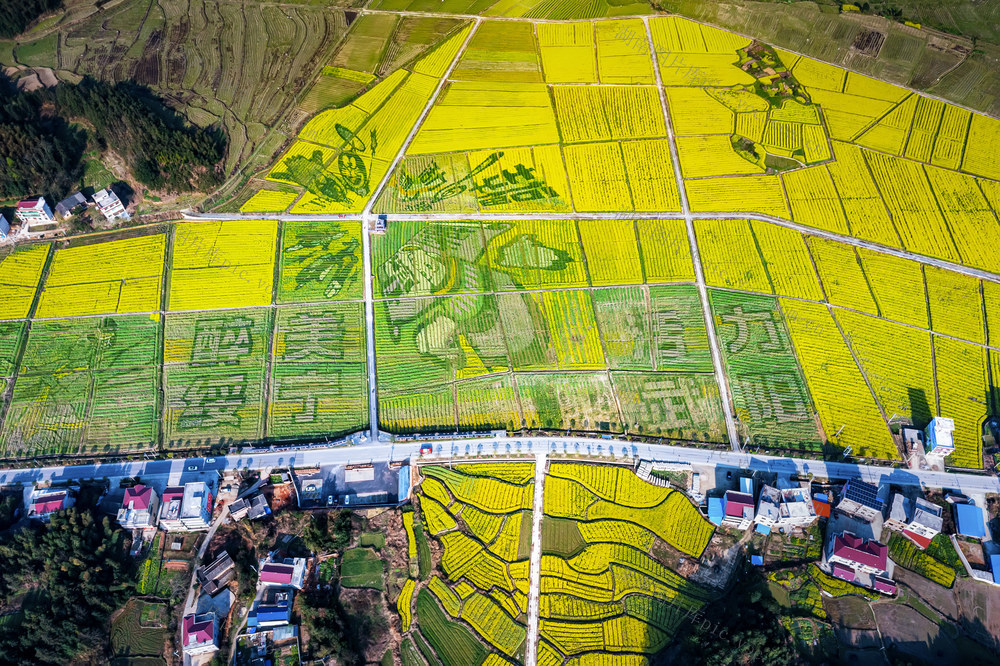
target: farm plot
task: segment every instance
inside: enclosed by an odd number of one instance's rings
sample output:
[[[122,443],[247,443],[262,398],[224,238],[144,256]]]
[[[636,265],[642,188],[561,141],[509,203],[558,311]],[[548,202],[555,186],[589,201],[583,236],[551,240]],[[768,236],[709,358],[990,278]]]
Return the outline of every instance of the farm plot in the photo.
[[[290,221],[283,223],[277,299],[277,303],[298,303],[319,301],[360,300],[364,294],[361,279],[361,225],[355,222]]]
[[[164,378],[166,401],[163,420],[164,443],[171,447],[203,446],[214,438],[228,437],[238,440],[260,439],[263,435],[265,383],[265,366],[269,351],[272,315],[270,310],[254,309],[167,315],[164,337]]]
[[[60,249],[55,252],[35,316],[44,318],[104,314],[157,311],[160,307],[165,245],[165,235],[149,236]]]
[[[432,466],[421,467],[420,506],[426,517],[442,514],[431,521],[441,526],[430,530],[443,546],[441,565],[445,578],[433,577],[426,589],[421,589],[417,596],[418,627],[444,663],[482,663],[490,650],[494,661],[501,654],[517,663],[523,662],[526,631],[529,544],[526,531],[530,533],[534,470],[533,463],[478,463],[454,469]],[[459,657],[474,660],[459,662]],[[443,640],[450,635],[454,640]]]
[[[346,107],[326,111],[316,116],[303,127],[298,137],[333,149],[336,155],[326,164],[322,150],[313,152],[310,158],[294,154],[281,161],[285,171],[271,172],[271,178],[281,178],[302,188],[305,194],[292,208],[292,213],[359,213],[387,172],[390,164],[402,147],[410,131],[434,92],[442,75],[463,42],[467,33],[467,29],[451,37],[439,47],[413,65],[412,71],[398,70]]]
[[[710,296],[716,329],[733,397],[736,417],[752,443],[770,449],[804,452],[819,451],[821,444],[805,380],[795,356],[791,341],[776,300],[771,297],[712,290]]]
[[[38,286],[50,249],[50,244],[37,244],[18,247],[0,261],[0,287],[3,291],[4,298],[0,307],[0,319],[15,319],[29,316]]]
[[[430,431],[461,429],[531,429],[612,432],[656,432],[677,438],[719,441],[720,407],[702,313],[694,286],[684,285],[640,287],[465,295],[380,301],[376,303],[376,341],[380,406],[385,426],[396,429],[408,424]],[[648,371],[635,377],[620,371],[609,377],[608,370]]]
[[[143,657],[159,657],[163,651],[166,626],[165,617],[166,605],[130,599],[111,624],[111,647],[115,654],[128,658]]]
[[[13,390],[2,437],[5,453],[10,456],[88,453],[107,453],[155,448],[157,444],[160,342],[159,323],[145,315],[35,321],[29,336]]]
[[[824,431],[826,440],[843,449],[850,447],[853,455],[897,460],[899,453],[886,423],[888,416],[882,413],[869,385],[858,367],[850,349],[829,310],[825,305],[784,299],[781,303],[781,308]]]
[[[168,306],[172,311],[201,310],[268,305],[272,302],[277,221],[258,221],[251,223],[239,220],[230,221],[178,223],[174,234]]]
[[[368,588],[380,590],[384,589],[383,576],[385,565],[374,550],[367,548],[353,548],[344,552],[341,563],[340,582],[342,586],[349,588]]]
[[[368,388],[362,304],[349,302],[278,308],[277,312],[267,409],[267,435],[278,438],[327,435],[333,436],[362,429],[368,422]]]
[[[660,540],[690,556],[699,557],[713,534],[713,528],[681,493],[650,485],[638,479],[631,470],[616,467],[552,462],[546,482],[543,530],[548,546],[542,545],[539,662],[552,664],[587,652],[610,662],[620,653],[655,654],[671,641],[686,613],[696,613],[710,595],[669,568],[654,555],[653,543]],[[559,524],[560,530],[548,530],[549,524]]]
[[[952,567],[939,561],[921,549],[901,534],[893,533],[888,542],[890,558],[898,565],[909,569],[944,587],[951,588],[954,584],[956,573]]]

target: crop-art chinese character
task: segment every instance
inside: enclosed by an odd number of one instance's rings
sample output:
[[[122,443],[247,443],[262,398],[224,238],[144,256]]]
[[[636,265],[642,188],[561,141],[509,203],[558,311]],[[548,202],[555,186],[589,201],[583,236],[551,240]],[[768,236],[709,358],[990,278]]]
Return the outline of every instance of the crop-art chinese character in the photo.
[[[326,311],[321,313],[299,312],[283,333],[283,343],[284,353],[281,360],[290,361],[313,360],[341,360],[344,355],[343,333],[345,322],[344,313]]]
[[[731,354],[738,354],[749,345],[755,345],[760,351],[773,353],[786,351],[784,340],[778,331],[772,313],[768,311],[744,311],[743,306],[735,306],[730,314],[723,314],[719,317],[724,324],[735,325],[735,336],[731,328],[727,332],[727,351]]]
[[[498,174],[484,175],[505,155],[501,150],[489,155],[465,175],[451,182],[444,171],[435,160],[413,175],[407,171],[405,165],[401,166],[395,184],[399,199],[406,208],[417,210],[429,210],[438,202],[469,192],[474,194],[480,207],[490,207],[508,204],[559,198],[559,193],[534,174],[535,168],[520,163],[511,169],[502,169]]]
[[[192,351],[192,363],[234,363],[253,354],[253,321],[244,317],[238,317],[230,320],[220,319],[201,320],[196,322],[194,340]]]
[[[199,377],[185,391],[181,399],[183,406],[178,422],[178,429],[185,430],[215,428],[226,426],[238,428],[242,423],[242,417],[239,411],[246,401],[246,392],[247,384],[245,375],[239,374],[222,377]]]

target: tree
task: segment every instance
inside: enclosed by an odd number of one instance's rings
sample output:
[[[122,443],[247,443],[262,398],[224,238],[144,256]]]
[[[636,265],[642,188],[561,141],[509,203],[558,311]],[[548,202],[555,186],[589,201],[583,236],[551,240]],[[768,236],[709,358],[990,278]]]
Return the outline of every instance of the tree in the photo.
[[[744,568],[736,585],[725,597],[705,607],[705,611],[689,617],[685,625],[687,632],[681,639],[675,659],[676,663],[699,664],[706,666],[743,666],[751,664],[766,664],[770,666],[789,666],[805,663],[798,655],[788,633],[780,622],[780,608],[771,596],[758,570]]]
[[[0,0],[0,38],[10,38],[20,34],[36,19],[43,14],[56,9],[62,6],[62,0]]]
[[[24,608],[24,619],[19,632],[0,632],[0,664],[66,664],[80,659],[82,655],[96,655],[106,650],[108,641],[107,621],[111,613],[125,602],[134,590],[135,570],[129,555],[126,534],[105,518],[98,520],[92,512],[73,508],[53,514],[48,525],[24,528],[0,541],[0,592],[6,605],[25,590],[32,590],[41,600]]]
[[[332,526],[330,519],[331,513],[313,513],[310,521],[303,533],[303,539],[308,547],[314,552],[319,553],[345,550],[350,544],[353,532],[353,513],[348,510],[342,510],[333,514]]]

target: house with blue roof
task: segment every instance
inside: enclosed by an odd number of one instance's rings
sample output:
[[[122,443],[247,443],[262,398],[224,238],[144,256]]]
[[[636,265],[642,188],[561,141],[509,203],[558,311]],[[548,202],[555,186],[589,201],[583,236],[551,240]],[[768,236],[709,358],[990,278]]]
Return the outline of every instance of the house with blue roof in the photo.
[[[986,536],[984,519],[982,509],[972,504],[954,504],[955,518],[957,525],[957,532],[961,535],[981,539]]]

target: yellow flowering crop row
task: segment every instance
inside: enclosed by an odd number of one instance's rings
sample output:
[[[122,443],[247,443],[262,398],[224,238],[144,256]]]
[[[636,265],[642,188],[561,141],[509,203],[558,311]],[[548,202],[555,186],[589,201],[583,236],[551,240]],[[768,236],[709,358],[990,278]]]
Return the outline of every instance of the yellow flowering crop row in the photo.
[[[397,610],[400,616],[402,628],[403,632],[409,631],[412,617],[412,599],[415,583],[412,578],[408,578],[404,584],[397,600]]]
[[[937,372],[937,386],[940,402],[940,415],[955,419],[954,441],[956,449],[947,459],[948,464],[960,467],[977,468],[982,467],[982,424],[988,412],[989,394],[986,359],[986,349],[948,338],[934,337],[935,365]]]
[[[899,156],[903,154],[905,146],[917,105],[918,95],[911,94],[857,139],[856,143],[865,147]]]
[[[667,135],[659,96],[655,88],[620,86],[554,86],[553,91],[556,113],[563,142],[567,143],[621,139],[661,137]]]
[[[566,23],[555,23],[546,22],[536,24],[541,60],[547,83],[598,83],[594,32],[594,24],[590,22]]]
[[[266,305],[272,302],[277,221],[239,221],[198,222],[182,223],[176,226],[174,239],[172,268],[170,276],[169,305],[170,310],[198,310]]]
[[[62,249],[56,251],[36,313],[37,317],[50,317],[155,311],[159,310],[165,247],[165,236],[161,234]]]
[[[869,166],[905,248],[926,255],[956,262],[961,261],[951,239],[948,227],[940,211],[922,166],[918,163],[865,150],[864,157]]]
[[[560,141],[551,99],[545,86],[540,84],[483,82],[460,82],[452,82],[432,108],[408,149],[409,154],[439,153],[554,143]]]
[[[596,48],[599,77],[602,84],[654,84],[655,79],[645,26],[640,19],[624,19],[622,20],[602,21],[595,24],[596,30]]]
[[[49,244],[34,244],[16,248],[0,261],[0,287],[3,291],[4,297],[0,306],[0,319],[24,318],[29,314],[50,247]]]
[[[1000,226],[994,213],[979,187],[974,177],[927,165],[925,170],[935,195],[936,201],[942,212],[962,260],[963,264],[996,272],[1000,271],[1000,262],[992,248],[1000,246]]]
[[[768,275],[757,250],[753,234],[747,220],[696,220],[695,227],[707,285],[771,294],[772,290]]]
[[[782,300],[781,304],[790,333],[827,439],[842,448],[851,447],[852,455],[898,460],[899,455],[887,425],[866,383],[830,313],[824,305],[798,301]]]
[[[775,294],[779,295],[818,301],[823,300],[823,294],[806,244],[801,234],[795,230],[764,222],[751,221],[750,224]]]
[[[857,256],[853,247],[826,239],[810,237],[808,242],[828,300],[832,304],[846,307],[874,315],[878,315],[878,309]]]
[[[901,242],[876,185],[870,174],[860,148],[850,144],[833,142],[835,161],[827,165],[847,217],[851,234],[856,237],[892,247],[902,247]]]
[[[930,314],[931,326],[934,331],[980,344],[985,344],[985,337],[979,281],[975,278],[936,267],[928,266],[924,268]]]
[[[298,197],[298,193],[269,190],[260,190],[248,199],[240,208],[240,212],[284,212]]]
[[[695,212],[727,212],[736,211],[757,213],[787,219],[789,215],[781,180],[779,176],[761,175],[709,178],[684,182],[691,210]]]
[[[711,176],[764,173],[764,168],[743,158],[733,150],[730,135],[708,135],[706,136],[678,136],[677,141],[677,149],[684,179]]]
[[[835,314],[883,411],[888,416],[895,414],[912,422],[924,423],[934,416],[936,394],[931,347],[931,334],[846,310],[836,310]],[[906,363],[900,363],[899,358],[907,358]]]
[[[863,248],[858,248],[858,254],[877,304],[880,315],[888,319],[924,328],[929,328],[922,266],[918,263]]]
[[[686,226],[683,220],[637,220],[639,242],[642,250],[642,261],[646,280],[651,283],[681,281],[693,281],[695,277]]]

